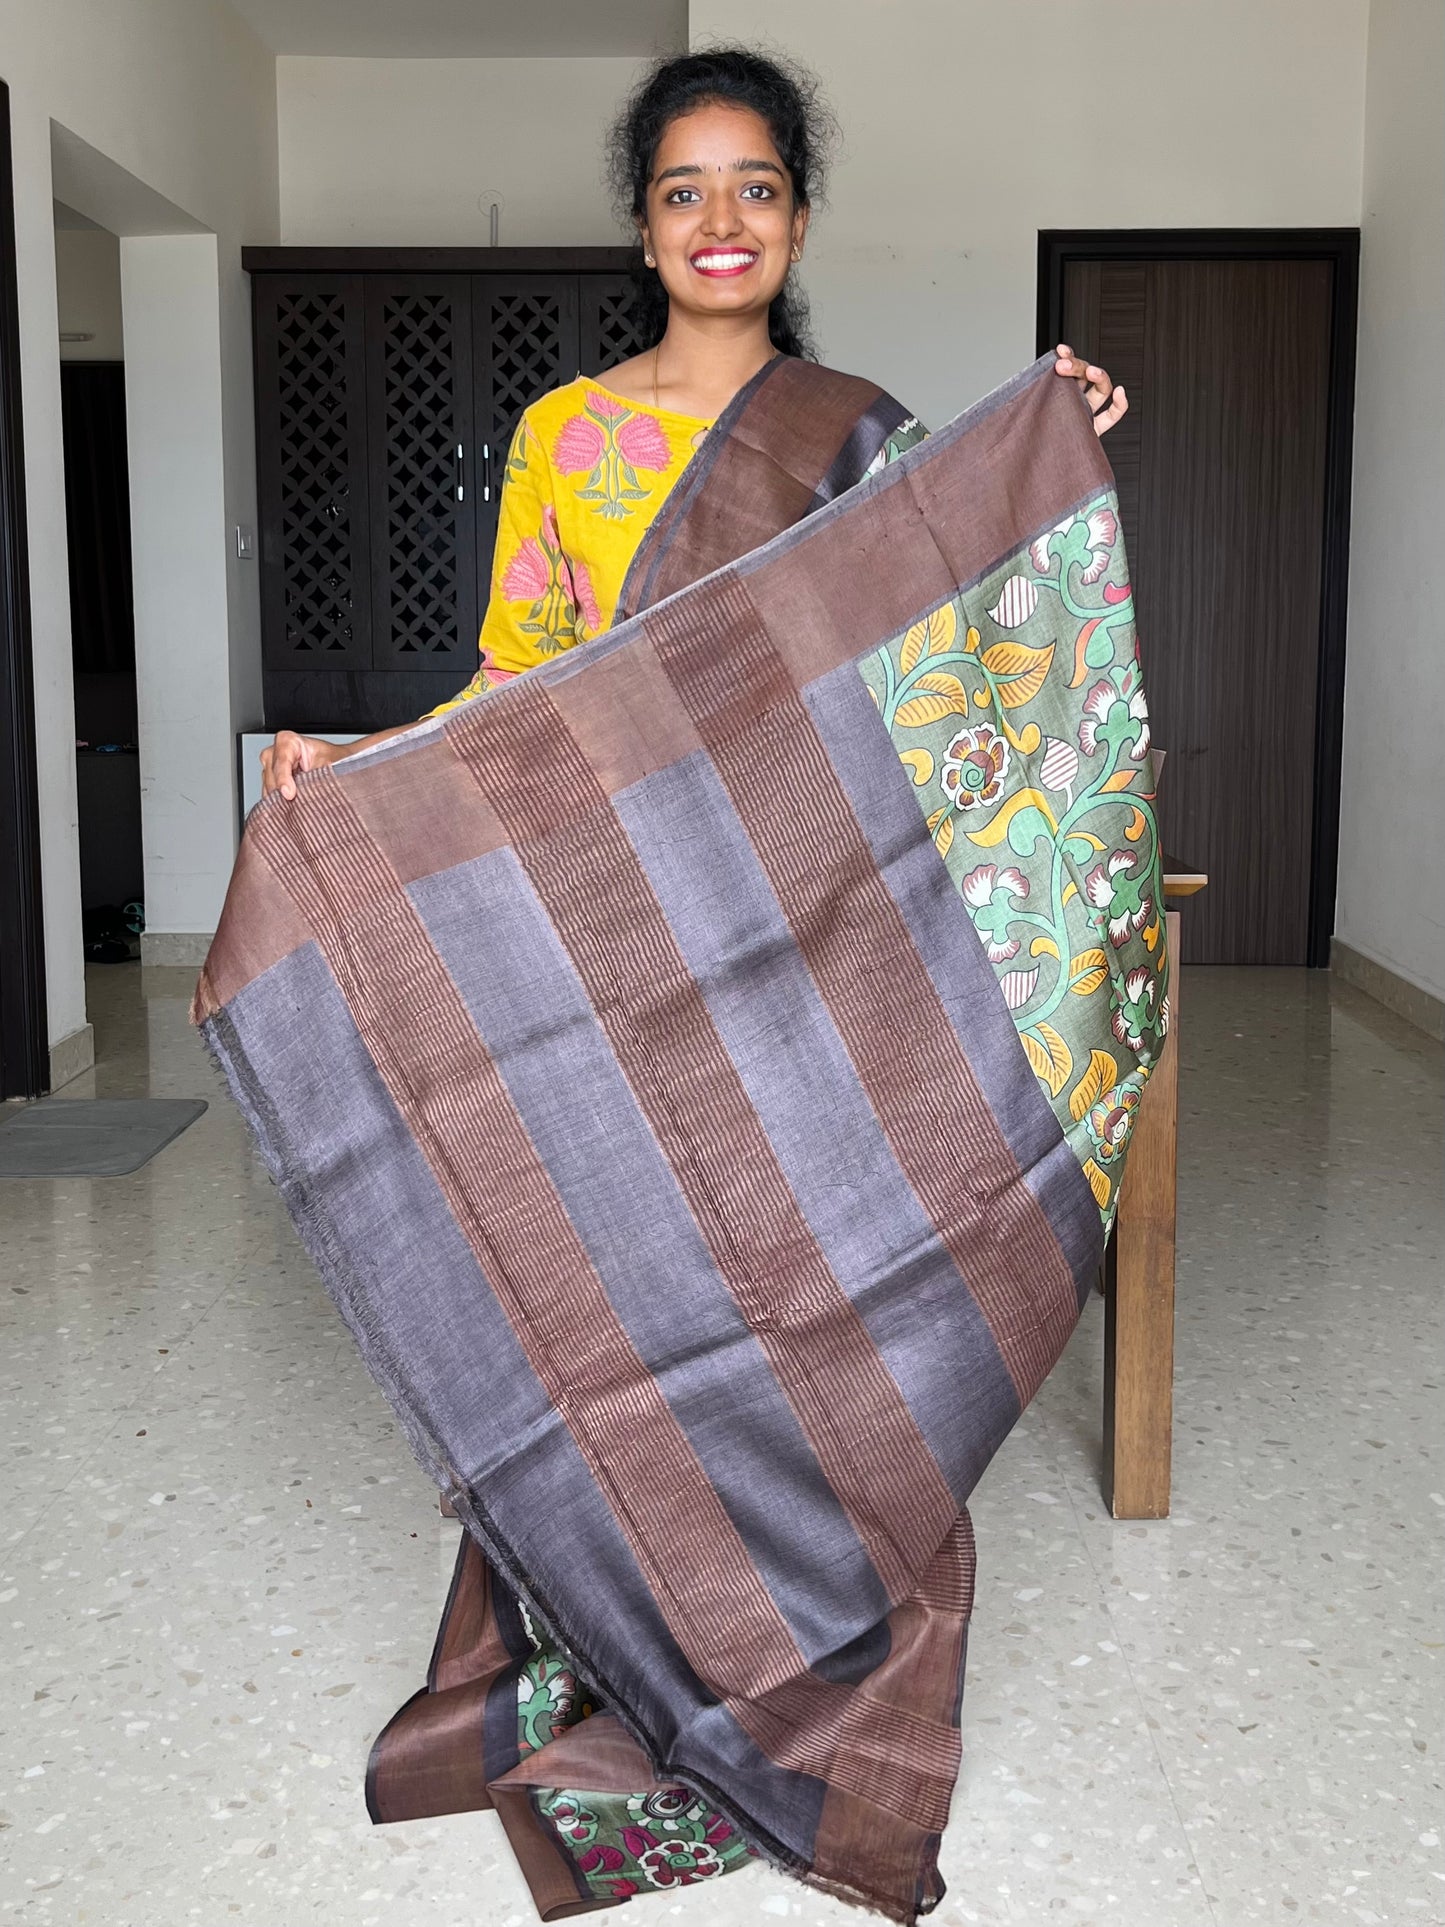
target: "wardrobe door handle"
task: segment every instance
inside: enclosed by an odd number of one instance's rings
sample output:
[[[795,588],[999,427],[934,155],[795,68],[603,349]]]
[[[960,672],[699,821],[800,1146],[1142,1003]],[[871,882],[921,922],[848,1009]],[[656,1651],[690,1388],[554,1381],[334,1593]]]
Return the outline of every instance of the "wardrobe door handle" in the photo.
[[[464,446],[459,442],[455,447],[454,462],[454,490],[456,503],[462,503],[465,499]]]
[[[482,499],[484,503],[491,501],[492,487],[492,475],[490,443],[484,442],[482,450],[483,470]]]

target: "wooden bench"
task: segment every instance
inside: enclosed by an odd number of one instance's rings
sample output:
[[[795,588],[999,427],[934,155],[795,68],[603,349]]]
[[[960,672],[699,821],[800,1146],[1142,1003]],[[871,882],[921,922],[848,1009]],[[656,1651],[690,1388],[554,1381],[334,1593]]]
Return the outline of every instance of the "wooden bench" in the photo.
[[[1182,999],[1178,908],[1166,909],[1166,939],[1170,964],[1171,1031],[1140,1106],[1116,1222],[1105,1260],[1105,1344],[1103,1496],[1115,1519],[1146,1519],[1167,1517],[1170,1502],[1174,1321],[1179,1024]],[[1166,854],[1164,860],[1165,905],[1182,901],[1205,887],[1208,877]]]

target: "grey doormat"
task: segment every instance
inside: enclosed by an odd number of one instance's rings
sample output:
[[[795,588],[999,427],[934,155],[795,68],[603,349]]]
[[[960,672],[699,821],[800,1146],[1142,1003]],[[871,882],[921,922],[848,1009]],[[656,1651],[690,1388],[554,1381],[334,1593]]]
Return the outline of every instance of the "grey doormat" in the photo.
[[[204,1099],[95,1100],[52,1098],[0,1112],[0,1179],[123,1175],[139,1169],[208,1109]]]

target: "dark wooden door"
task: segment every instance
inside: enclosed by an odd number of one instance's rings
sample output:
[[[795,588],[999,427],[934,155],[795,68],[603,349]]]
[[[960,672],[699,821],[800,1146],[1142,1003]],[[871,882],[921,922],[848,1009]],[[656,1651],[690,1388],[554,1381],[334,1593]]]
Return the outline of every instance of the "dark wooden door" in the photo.
[[[1154,741],[1167,752],[1159,802],[1164,847],[1210,875],[1182,922],[1185,960],[1205,963],[1303,964],[1310,959],[1311,878],[1316,869],[1317,754],[1334,313],[1336,264],[1327,259],[1106,259],[1068,259],[1062,278],[1062,338],[1104,365],[1129,394],[1131,411],[1108,437],[1134,582]]]
[[[475,667],[478,625],[475,500],[465,484],[474,439],[470,280],[464,276],[374,274],[366,276],[366,350],[368,369],[368,451],[371,501],[372,665],[378,671],[419,673],[456,672],[459,687]]]

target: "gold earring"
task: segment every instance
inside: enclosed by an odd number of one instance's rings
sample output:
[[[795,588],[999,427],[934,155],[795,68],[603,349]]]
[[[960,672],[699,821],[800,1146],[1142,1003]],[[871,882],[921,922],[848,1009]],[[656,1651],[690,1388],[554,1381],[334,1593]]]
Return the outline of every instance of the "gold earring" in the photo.
[[[792,249],[792,255],[791,257],[794,262],[800,261],[802,257],[800,247],[795,243]]]
[[[654,257],[649,253],[645,253],[644,257],[645,265],[649,268],[655,268],[656,264]]]

